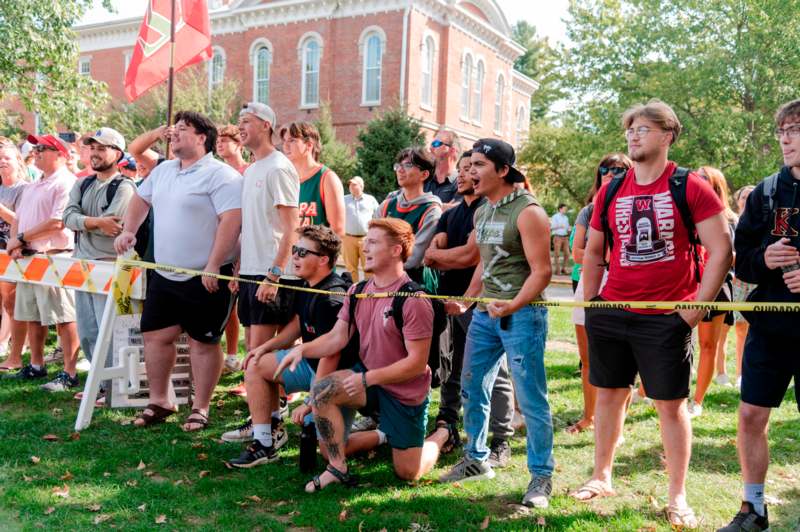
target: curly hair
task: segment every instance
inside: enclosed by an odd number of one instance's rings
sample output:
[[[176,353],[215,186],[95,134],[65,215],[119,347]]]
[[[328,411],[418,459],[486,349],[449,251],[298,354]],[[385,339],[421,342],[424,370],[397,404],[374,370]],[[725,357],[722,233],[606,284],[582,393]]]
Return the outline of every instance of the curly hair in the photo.
[[[321,225],[311,225],[307,226],[299,227],[296,231],[300,238],[305,238],[316,243],[320,254],[329,258],[329,265],[332,269],[335,268],[336,262],[341,249],[342,243],[340,237],[333,232],[329,227]]]

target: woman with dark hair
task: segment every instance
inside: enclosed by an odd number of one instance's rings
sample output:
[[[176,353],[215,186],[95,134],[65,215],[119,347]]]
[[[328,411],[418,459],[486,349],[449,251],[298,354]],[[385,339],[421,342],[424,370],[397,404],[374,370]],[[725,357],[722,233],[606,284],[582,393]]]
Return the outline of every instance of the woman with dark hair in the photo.
[[[604,156],[597,168],[594,182],[586,201],[586,205],[579,213],[576,219],[572,251],[572,255],[575,266],[574,271],[579,269],[583,261],[585,247],[588,240],[588,229],[594,206],[593,200],[598,190],[613,178],[623,176],[632,165],[628,157],[620,152]],[[575,326],[579,354],[581,361],[581,373],[584,401],[584,410],[583,417],[565,430],[570,433],[578,433],[593,427],[596,388],[589,383],[589,364],[588,339],[585,327],[585,319],[584,308],[576,307],[573,311],[572,321]],[[579,276],[575,291],[575,301],[583,301],[583,287]]]

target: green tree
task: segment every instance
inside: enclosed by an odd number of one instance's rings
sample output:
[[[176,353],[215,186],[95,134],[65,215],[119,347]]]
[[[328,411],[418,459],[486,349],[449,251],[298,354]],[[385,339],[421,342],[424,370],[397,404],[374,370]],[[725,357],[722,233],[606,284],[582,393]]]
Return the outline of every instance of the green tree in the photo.
[[[558,82],[560,77],[559,69],[563,49],[551,45],[547,37],[539,37],[535,27],[526,21],[520,20],[514,26],[512,30],[512,38],[527,50],[515,61],[514,68],[537,82],[539,86],[532,96],[531,103],[531,118],[544,118],[550,110],[554,102],[562,98],[563,94]]]
[[[72,28],[92,4],[92,0],[7,0],[0,2],[0,91],[0,101],[7,105],[15,99],[19,100],[29,112],[37,111],[42,129],[52,130],[59,124],[75,130],[84,130],[96,124],[96,111],[103,108],[107,100],[107,95],[104,85],[78,73],[78,49],[76,36]],[[103,4],[110,10],[110,0],[104,0]]]
[[[364,178],[367,190],[376,197],[380,197],[393,190],[397,189],[397,184],[393,166],[397,153],[404,148],[416,145],[424,145],[425,139],[418,121],[408,115],[402,107],[395,106],[386,110],[380,115],[366,124],[359,132],[357,138],[360,144],[356,149],[356,153],[358,160],[358,173]]]
[[[240,99],[238,82],[227,80],[213,90],[209,90],[204,63],[176,73],[173,108],[173,112],[184,110],[194,110],[202,113],[218,124],[236,123]],[[110,124],[130,140],[144,132],[165,124],[167,117],[167,90],[166,83],[152,89],[140,98],[132,103],[125,102],[112,104],[112,108],[106,120]]]
[[[336,132],[334,127],[329,103],[326,102],[321,105],[319,119],[315,121],[315,125],[320,133],[321,141],[323,147],[320,158],[322,163],[333,169],[345,184],[352,177],[356,174],[357,161],[349,146],[336,138]]]

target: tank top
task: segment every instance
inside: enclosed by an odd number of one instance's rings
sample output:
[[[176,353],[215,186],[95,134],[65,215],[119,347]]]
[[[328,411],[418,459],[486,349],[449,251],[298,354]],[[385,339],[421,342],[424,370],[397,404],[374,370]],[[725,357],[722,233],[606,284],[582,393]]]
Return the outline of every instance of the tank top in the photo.
[[[321,165],[317,172],[308,179],[300,183],[299,199],[300,226],[319,225],[329,226],[324,205],[324,199],[323,184],[328,174],[329,170],[325,165]]]
[[[520,212],[530,205],[539,205],[538,201],[528,191],[516,190],[493,205],[487,202],[479,207],[475,216],[476,243],[478,245],[483,265],[483,297],[511,300],[521,289],[531,270],[525,255],[517,223]],[[485,310],[485,305],[479,305],[480,309]]]
[[[399,193],[385,202],[381,215],[382,217],[397,218],[404,220],[411,225],[413,233],[416,234],[423,224],[425,216],[431,207],[435,202],[416,204],[406,208],[399,207],[399,200],[400,195]]]

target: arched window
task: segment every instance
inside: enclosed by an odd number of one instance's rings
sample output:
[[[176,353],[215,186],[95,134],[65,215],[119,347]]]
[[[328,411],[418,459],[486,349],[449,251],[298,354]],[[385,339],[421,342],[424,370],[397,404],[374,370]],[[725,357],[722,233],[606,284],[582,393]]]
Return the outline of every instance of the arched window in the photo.
[[[475,78],[473,86],[472,111],[472,115],[471,117],[474,122],[481,122],[482,116],[482,93],[485,74],[484,63],[479,60],[477,64],[477,68],[475,70]]]
[[[502,127],[503,102],[504,100],[505,82],[504,77],[501,73],[497,78],[496,89],[495,107],[494,128],[495,132],[500,132]]]
[[[319,102],[320,67],[321,51],[321,44],[319,40],[316,36],[310,36],[305,39],[301,45],[302,76],[301,87],[301,106],[306,107],[313,107],[318,106]]]
[[[433,73],[435,58],[435,44],[433,38],[429,36],[424,39],[421,52],[422,64],[421,103],[428,107],[432,106]]]
[[[208,73],[209,89],[213,90],[223,83],[226,65],[226,59],[224,50],[219,47],[214,47],[212,50],[212,58],[208,65],[209,70]]]
[[[382,58],[384,50],[385,36],[381,35],[377,30],[370,30],[362,36],[363,71],[362,104],[367,105],[376,105],[380,104],[381,98],[381,86]]]
[[[526,110],[524,105],[520,105],[517,110],[516,117],[516,140],[517,146],[520,146],[527,135],[528,128],[526,122]]]
[[[270,88],[270,71],[272,59],[272,53],[265,43],[256,47],[253,53],[252,59],[253,71],[253,100],[262,103],[269,104]]]
[[[473,60],[471,55],[468,54],[464,56],[462,63],[462,80],[461,103],[461,118],[468,121],[471,107],[470,105],[471,87],[473,73]]]

